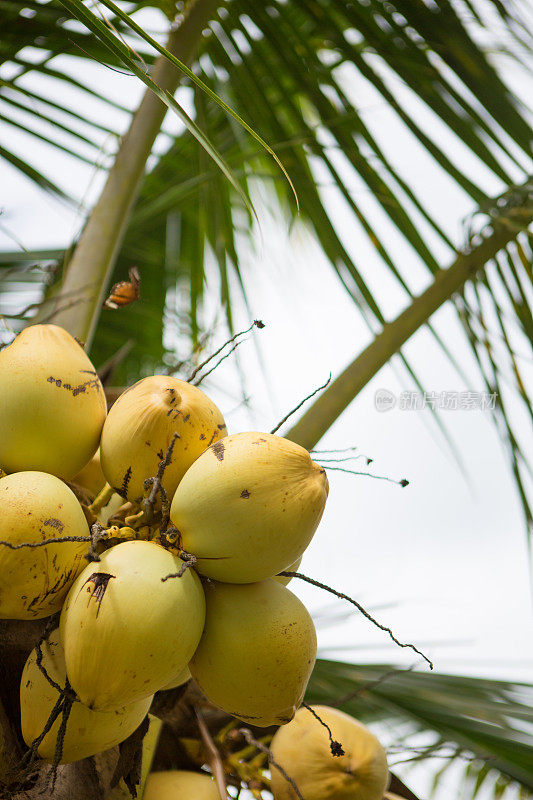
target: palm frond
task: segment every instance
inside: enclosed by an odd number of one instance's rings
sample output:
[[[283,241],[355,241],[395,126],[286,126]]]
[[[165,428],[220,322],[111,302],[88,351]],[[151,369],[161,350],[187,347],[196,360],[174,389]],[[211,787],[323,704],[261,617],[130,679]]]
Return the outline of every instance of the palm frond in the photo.
[[[107,109],[126,112],[130,110],[77,77],[79,63],[99,62],[112,69],[122,67],[121,62],[96,38],[80,26],[74,27],[60,2],[53,0],[43,3],[6,0],[0,9],[0,22],[2,29],[2,39],[0,43],[0,61],[3,67],[3,76],[0,82],[0,111],[3,120],[13,119],[13,110],[17,111],[15,122],[23,126],[27,132],[38,137],[46,136],[49,145],[69,153],[69,146],[65,144],[65,138],[84,141],[89,150],[99,149],[109,134],[118,135],[119,131],[116,127],[101,124]],[[60,175],[43,178],[38,169],[21,155],[12,151],[12,140],[6,128],[0,125],[0,155],[22,170],[26,175],[54,193],[64,196],[64,189],[60,188]],[[99,103],[101,115],[82,112],[84,95]],[[79,101],[65,100],[60,104],[56,100],[63,86],[76,90]],[[148,63],[152,62],[152,57],[140,43],[140,50]],[[70,153],[74,158],[87,158],[86,154],[78,150]],[[112,20],[119,32],[124,27],[119,20]],[[33,127],[37,119],[41,127]]]
[[[368,264],[369,247],[375,252],[370,268],[386,270],[410,304],[414,291],[412,266],[425,269],[428,279],[472,241],[471,230],[464,237],[440,219],[431,194],[410,177],[409,166],[385,143],[371,109],[387,108],[387,121],[426,163],[440,169],[446,192],[467,199],[475,213],[471,223],[486,223],[515,202],[529,202],[526,178],[532,169],[528,112],[521,106],[477,40],[491,32],[477,3],[458,4],[445,0],[431,7],[414,0],[397,0],[384,6],[379,0],[350,3],[339,0],[291,0],[265,6],[246,0],[222,3],[205,39],[203,55],[192,73],[267,141],[285,164],[300,200],[300,220],[310,227],[330,263],[374,335],[382,330],[388,315],[386,298],[377,291]],[[121,280],[133,262],[140,268],[145,288],[142,306],[129,308],[118,317],[105,313],[95,346],[95,358],[104,361],[118,348],[120,335],[137,339],[141,316],[144,342],[138,342],[122,372],[132,378],[166,358],[176,359],[160,313],[165,310],[167,325],[176,315],[176,295],[190,295],[187,315],[182,303],[172,329],[198,336],[207,263],[214,255],[220,277],[221,302],[231,325],[232,286],[246,286],[238,243],[252,225],[241,213],[253,186],[264,184],[286,212],[297,218],[290,188],[268,154],[221,108],[195,89],[195,119],[244,186],[244,198],[222,180],[187,133],[179,134],[145,182],[112,280]],[[500,348],[509,365],[511,384],[526,405],[531,402],[514,352],[515,330],[528,349],[532,342],[531,301],[527,290],[531,276],[531,255],[527,236],[515,240],[479,278],[478,289],[473,280],[454,301],[488,392],[499,391],[500,403],[495,413],[505,437],[527,520],[531,523],[524,452],[505,394],[483,327],[486,316],[498,320],[503,304],[512,322],[499,331]],[[17,49],[14,27],[25,4],[10,0],[6,57],[25,74],[0,89],[0,94],[26,103],[19,86],[34,93],[30,78],[38,71],[57,81],[65,80],[65,66],[58,67],[53,57],[63,52],[117,66],[120,58],[88,33],[71,34],[57,0],[31,6],[36,14],[25,30],[24,42],[47,43],[39,66],[27,63]],[[514,4],[487,0],[487,7],[501,21],[506,41],[491,33],[495,50],[505,50],[519,60],[519,48],[531,49],[532,37]],[[340,204],[350,224],[349,235],[337,225],[333,209]],[[143,57],[149,60],[141,35],[135,37]],[[125,36],[125,22],[114,17],[113,24]],[[358,102],[358,90],[363,90],[370,106]],[[413,377],[422,384],[414,366],[405,362]],[[436,344],[445,352],[439,332],[434,330]],[[365,256],[361,257],[353,240],[363,244]],[[501,196],[493,201],[494,186],[500,186]],[[434,136],[433,127],[447,136]]]
[[[333,705],[376,727],[386,744],[391,767],[433,759],[433,764],[463,764],[472,790],[468,796],[473,798],[485,780],[490,783],[498,779],[502,788],[510,783],[519,784],[529,793],[533,793],[533,686],[519,683],[422,672],[385,665],[357,665],[320,659],[316,664],[306,696],[306,702]]]

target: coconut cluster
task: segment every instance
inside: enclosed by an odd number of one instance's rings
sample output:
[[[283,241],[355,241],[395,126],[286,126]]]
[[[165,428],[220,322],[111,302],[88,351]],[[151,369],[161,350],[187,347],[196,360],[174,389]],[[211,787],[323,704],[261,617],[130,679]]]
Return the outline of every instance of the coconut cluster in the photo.
[[[48,626],[49,633],[28,656],[19,688],[23,739],[45,760],[67,763],[96,754],[123,741],[141,724],[156,693],[193,679],[211,704],[253,727],[284,726],[280,760],[291,747],[291,731],[302,737],[301,726],[317,720],[299,710],[316,659],[316,631],[306,607],[286,586],[291,577],[279,573],[295,571],[320,522],[328,494],[327,475],[305,449],[281,437],[257,431],[228,434],[222,412],[199,388],[170,376],[149,376],[127,389],[107,412],[105,394],[95,369],[78,342],[56,325],[34,325],[24,330],[0,355],[0,618],[27,620],[58,616]],[[217,795],[212,780],[202,774],[153,775],[145,796],[166,798],[166,786],[201,798]],[[292,798],[291,789],[272,774],[275,798]],[[345,760],[338,768],[345,789],[352,763]],[[65,727],[56,711],[62,704],[71,710]],[[329,726],[342,728],[342,719],[327,717]],[[320,749],[324,730],[321,726],[315,744]],[[330,798],[352,797],[348,791]]]
[[[149,376],[126,390],[107,413],[105,395],[96,370],[78,342],[57,325],[28,326],[0,355],[0,572],[0,619],[41,619],[60,612],[58,626],[28,657],[21,683],[22,732],[28,746],[40,736],[65,687],[76,697],[62,744],[61,762],[84,758],[122,741],[141,723],[156,692],[193,678],[208,699],[224,711],[255,727],[289,723],[301,702],[316,658],[316,634],[311,617],[299,599],[285,585],[290,578],[277,575],[298,563],[320,522],[328,492],[327,475],[304,448],[280,437],[260,432],[228,434],[221,411],[200,389],[170,376]],[[39,743],[39,756],[51,760],[57,756],[58,719]]]

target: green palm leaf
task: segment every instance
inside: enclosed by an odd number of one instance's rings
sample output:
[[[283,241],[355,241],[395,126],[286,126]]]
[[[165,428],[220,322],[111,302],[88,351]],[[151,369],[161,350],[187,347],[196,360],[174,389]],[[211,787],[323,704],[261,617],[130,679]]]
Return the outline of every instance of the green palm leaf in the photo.
[[[475,219],[502,219],[502,208],[487,196],[476,170],[456,159],[424,130],[404,86],[497,179],[510,187],[497,202],[527,201],[528,185],[516,186],[516,175],[531,171],[530,128],[521,108],[473,37],[484,22],[470,8],[474,22],[467,28],[452,4],[445,0],[432,10],[413,0],[389,4],[290,0],[267,8],[247,0],[234,0],[223,7],[204,42],[204,58],[187,73],[195,84],[195,117],[221,157],[240,178],[243,195],[222,180],[186,132],[178,137],[145,182],[112,278],[121,281],[135,262],[143,274],[143,308],[125,310],[119,319],[106,313],[95,344],[96,360],[106,361],[120,345],[120,335],[136,339],[140,321],[144,329],[143,343],[137,342],[117,379],[136,377],[137,364],[149,371],[165,357],[163,339],[165,299],[178,281],[189,286],[190,308],[182,329],[198,337],[205,273],[206,244],[215,255],[221,278],[221,300],[231,327],[231,272],[244,291],[246,279],[239,266],[235,229],[242,230],[241,207],[249,202],[246,175],[272,185],[284,210],[296,215],[290,189],[266,152],[235,125],[235,118],[268,142],[285,162],[301,204],[300,218],[310,226],[331,264],[373,332],[382,330],[387,316],[381,298],[369,289],[367,269],[358,263],[330,215],[316,176],[319,170],[352,215],[356,234],[367,238],[381,263],[388,269],[409,302],[412,297],[411,281],[380,231],[379,215],[386,216],[430,274],[439,271],[444,246],[451,258],[469,242],[456,242],[381,146],[377,135],[350,93],[343,69],[356,79],[369,82],[399,121],[480,210]],[[2,12],[7,33],[3,53],[22,73],[0,88],[0,104],[27,103],[28,81],[20,78],[40,72],[59,82],[69,77],[54,66],[53,57],[61,51],[116,66],[126,57],[115,36],[109,51],[109,31],[76,0],[66,2],[74,15],[84,14],[98,37],[66,29],[61,4],[55,0],[29,7],[35,16],[24,20],[21,40],[18,29],[24,4],[9,0]],[[531,278],[531,254],[527,238],[517,242],[520,256],[508,248],[497,257],[498,281],[515,323],[530,343],[533,329],[529,295],[523,289]],[[468,286],[455,304],[488,391],[498,391],[500,380],[486,333],[465,309],[480,304]],[[509,443],[509,455],[529,525],[532,517],[524,479],[525,461],[518,436],[503,400],[494,413]],[[531,36],[513,5],[493,4],[515,45],[531,48]],[[108,0],[114,26],[121,34],[133,25],[140,56],[149,63],[145,45],[155,43],[117,6]],[[510,366],[512,383],[524,404],[531,405],[506,327],[499,332]],[[56,189],[54,182],[4,148],[4,155],[50,191]],[[19,56],[19,48],[32,42],[43,48],[43,59],[32,65]],[[353,199],[350,175],[368,191],[379,211]],[[493,293],[484,291],[485,315],[500,317]],[[490,268],[479,276],[484,287],[493,280]],[[416,384],[421,384],[413,365],[404,363]],[[441,338],[428,322],[440,347],[450,357]],[[76,154],[78,144],[70,148],[56,141],[55,145]],[[41,116],[50,116],[52,106],[46,106]],[[344,155],[342,168],[335,153]],[[5,120],[11,112],[0,107]]]
[[[394,765],[414,758],[414,763],[427,758],[444,759],[447,766],[453,761],[463,763],[478,790],[486,775],[499,773],[512,782],[517,782],[533,794],[533,737],[531,733],[533,718],[533,686],[514,682],[421,672],[384,665],[365,664],[358,665],[318,659],[306,696],[306,702],[335,705],[359,719],[378,727],[389,741],[389,761],[394,772]],[[420,746],[420,733],[429,733],[427,743]]]

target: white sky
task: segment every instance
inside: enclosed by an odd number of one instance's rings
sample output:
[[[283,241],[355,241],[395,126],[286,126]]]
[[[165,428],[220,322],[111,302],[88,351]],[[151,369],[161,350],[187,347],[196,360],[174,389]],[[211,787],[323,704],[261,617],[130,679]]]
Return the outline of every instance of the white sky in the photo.
[[[344,413],[319,445],[321,449],[355,446],[375,460],[371,469],[377,474],[411,480],[407,489],[386,482],[330,472],[330,494],[324,518],[303,562],[303,572],[356,597],[403,640],[415,642],[434,660],[437,671],[531,681],[533,665],[531,595],[524,523],[505,455],[488,411],[442,411],[442,418],[462,457],[469,480],[465,480],[427,412],[393,410],[379,414],[374,405],[375,390],[385,388],[397,394],[408,387],[400,371],[386,365]],[[297,225],[289,236],[286,225],[269,214],[258,197],[262,231],[253,252],[249,247],[243,257],[253,315],[264,320],[268,327],[256,334],[266,368],[262,373],[253,344],[243,345],[239,352],[251,398],[252,414],[241,408],[228,415],[229,430],[270,429],[285,413],[333,373],[334,377],[368,342],[368,333],[356,309],[309,235]],[[397,167],[419,190],[455,241],[460,241],[461,221],[472,206],[420,152],[368,86],[346,73],[345,89],[357,93],[359,107],[368,107],[366,119]],[[43,195],[12,168],[2,163],[0,249],[17,249],[6,229],[27,248],[68,245],[81,220],[68,207]],[[481,387],[452,308],[444,307],[432,320],[472,378],[472,386],[465,387],[425,329],[415,335],[404,350],[418,370],[426,390],[439,392]],[[356,613],[335,625],[318,629],[321,654],[349,661],[414,663],[411,653],[399,649]],[[405,297],[396,289],[336,197],[326,195],[350,253],[356,253],[390,318],[404,307]],[[95,198],[101,180],[90,169],[65,158],[23,133],[10,134],[13,146],[52,176],[63,164],[62,184],[79,197]],[[379,211],[373,211],[384,237],[404,259],[404,273],[417,293],[428,283],[425,272],[397,233]],[[240,390],[233,367],[227,361],[205,388],[225,412],[234,408]],[[459,144],[434,124],[431,114],[413,106],[425,125],[495,193],[501,188],[461,151]],[[349,610],[316,589],[290,584],[312,612]],[[105,72],[105,90],[132,103],[140,91],[133,79]],[[517,93],[531,96],[532,81],[507,63],[509,79]],[[347,184],[354,187],[356,200],[372,211],[372,199],[361,191],[355,177],[347,172]],[[533,383],[532,357],[526,343],[518,340],[517,348],[527,355],[519,364]],[[408,778],[416,791],[427,792],[427,775],[421,769]],[[216,279],[213,273],[207,315],[217,312]],[[101,80],[101,67],[87,70],[87,80]],[[237,313],[244,329],[250,322],[243,308]],[[532,439],[524,425],[525,442],[533,456]],[[166,126],[174,130],[177,124],[167,116]],[[355,461],[354,469],[365,469],[363,461]],[[0,124],[4,142],[8,127]],[[450,261],[443,248],[443,265]]]

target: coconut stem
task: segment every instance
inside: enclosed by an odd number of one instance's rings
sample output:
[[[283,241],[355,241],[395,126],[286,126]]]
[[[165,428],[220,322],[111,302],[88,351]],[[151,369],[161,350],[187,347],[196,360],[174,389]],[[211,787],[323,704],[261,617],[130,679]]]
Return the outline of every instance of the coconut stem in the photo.
[[[148,718],[148,729],[143,739],[142,748],[142,756],[141,779],[139,789],[139,796],[143,798],[145,786],[149,775],[161,733],[163,724],[161,720],[149,713]]]
[[[169,574],[162,578],[161,577],[161,582],[164,582],[172,578],[181,578],[188,568],[192,568],[197,562],[197,557],[193,554],[188,553],[184,551],[180,551],[179,557],[183,562],[182,566],[178,572]]]
[[[178,433],[174,432],[166,453],[164,458],[160,461],[157,474],[154,478],[150,478],[145,481],[145,490],[151,485],[150,493],[143,503],[146,523],[151,524],[153,517],[153,512],[158,492],[161,498],[162,513],[161,530],[164,532],[168,526],[169,518],[169,503],[167,495],[162,483],[165,469],[171,464],[173,451],[176,441],[180,438]]]
[[[89,510],[95,514],[97,514],[101,509],[107,505],[115,491],[110,485],[106,483],[102,490],[98,494],[93,502],[89,507]]]
[[[214,777],[221,800],[228,800],[227,786],[223,766],[220,754],[212,738],[208,728],[199,709],[195,707],[195,712],[200,733],[207,754],[208,762]]]
[[[281,766],[273,759],[271,750],[253,737],[252,732],[248,729],[242,728],[238,730],[244,737],[249,744],[253,744],[259,750],[267,755],[269,764],[275,767],[290,784],[294,790],[299,800],[305,800],[293,778],[291,778]]]

